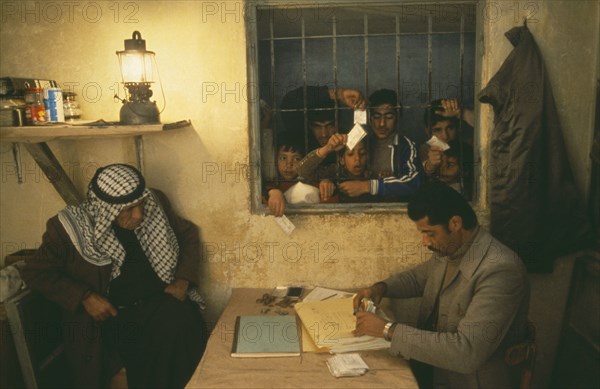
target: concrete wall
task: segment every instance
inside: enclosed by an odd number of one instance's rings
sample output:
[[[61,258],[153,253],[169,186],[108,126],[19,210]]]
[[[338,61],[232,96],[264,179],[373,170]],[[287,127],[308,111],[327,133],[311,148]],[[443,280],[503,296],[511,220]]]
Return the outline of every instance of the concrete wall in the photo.
[[[567,150],[577,185],[586,199],[589,191],[591,166],[589,157],[590,147],[593,135],[595,98],[595,84],[598,77],[600,22],[600,3],[593,1],[549,1],[528,2],[489,2],[486,8],[489,12],[489,22],[484,24],[486,54],[483,67],[484,77],[489,78],[496,72],[512,48],[503,34],[513,26],[521,24],[524,17],[529,16],[528,26],[534,36],[543,56],[552,87]],[[532,289],[530,317],[537,327],[538,351],[534,383],[535,387],[547,387],[550,383],[566,303],[570,285],[574,256],[557,259],[553,274],[535,274],[530,277]],[[482,106],[482,114],[489,119],[493,118],[493,113],[488,111],[490,107]]]
[[[428,257],[412,224],[403,213],[303,215],[289,216],[298,229],[288,238],[269,216],[250,214],[250,186],[244,172],[249,163],[246,50],[243,3],[190,1],[78,2],[1,1],[0,76],[52,78],[62,83],[74,83],[86,119],[117,120],[120,103],[113,102],[114,87],[120,80],[116,53],[135,29],[140,31],[149,49],[156,52],[167,103],[161,119],[164,123],[190,118],[195,129],[145,137],[144,144],[147,183],[166,191],[179,212],[201,227],[205,250],[199,286],[209,302],[208,317],[211,322],[217,319],[233,287],[267,287],[289,283],[344,288],[365,286],[393,272],[408,268]],[[566,142],[580,188],[587,193],[590,167],[588,156],[593,119],[594,81],[597,76],[599,2],[579,0],[571,1],[489,2],[483,24],[482,84],[495,73],[512,48],[502,34],[534,11],[529,25],[545,57],[566,136]],[[65,205],[24,149],[21,154],[25,183],[17,185],[10,144],[1,143],[2,172],[0,194],[0,237],[2,257],[21,248],[35,248],[39,243],[47,220]],[[570,276],[571,265],[560,262],[552,275],[533,276],[533,320],[548,328],[542,339],[536,381],[544,387],[548,382]],[[100,139],[49,143],[78,188],[83,191],[97,166],[118,161],[136,162],[133,139],[114,140]],[[487,140],[493,115],[486,106],[480,110],[483,146]],[[484,180],[487,157],[483,152]],[[485,215],[485,201],[478,208]],[[218,86],[215,94],[206,93],[214,87]]]

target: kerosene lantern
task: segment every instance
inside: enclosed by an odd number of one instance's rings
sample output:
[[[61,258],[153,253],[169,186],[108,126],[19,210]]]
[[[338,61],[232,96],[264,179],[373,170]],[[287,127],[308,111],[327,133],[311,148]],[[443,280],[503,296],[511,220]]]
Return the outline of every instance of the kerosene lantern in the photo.
[[[153,93],[150,88],[151,84],[155,82],[154,73],[158,75],[154,52],[146,50],[146,41],[142,39],[140,31],[134,31],[132,35],[132,39],[125,39],[124,44],[125,50],[116,52],[119,59],[122,81],[128,92],[125,99],[122,100],[123,104],[120,111],[120,124],[125,125],[154,124],[160,123],[160,113],[155,101],[149,100]]]

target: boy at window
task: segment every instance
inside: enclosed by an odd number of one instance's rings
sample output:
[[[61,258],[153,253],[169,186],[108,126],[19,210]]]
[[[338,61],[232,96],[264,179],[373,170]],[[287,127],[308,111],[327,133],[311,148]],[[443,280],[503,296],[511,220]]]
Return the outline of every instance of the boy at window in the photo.
[[[368,150],[367,139],[364,139],[356,145],[353,150],[349,150],[348,147],[344,147],[339,153],[339,161],[341,168],[340,179],[344,181],[351,180],[363,180],[368,179],[372,176],[368,167]],[[332,196],[336,188],[335,184],[330,179],[325,179],[320,182],[321,201],[326,201]],[[339,202],[370,202],[374,200],[370,194],[366,194],[352,198],[341,192]]]
[[[272,213],[277,217],[282,216],[285,210],[285,201],[284,192],[297,183],[297,165],[304,155],[304,149],[301,141],[296,137],[285,133],[279,136],[276,157],[276,162],[279,180],[272,182],[268,182],[265,186],[263,193],[266,193],[263,199],[268,205]]]
[[[339,152],[343,150],[347,141],[347,134],[340,134],[336,131],[331,134],[325,144],[313,150],[304,157],[298,164],[298,175],[304,180],[316,181],[326,179],[339,178],[341,174],[335,152]]]
[[[463,194],[467,199],[471,199],[473,175],[473,149],[471,145],[463,140],[463,136],[459,136],[459,129],[462,128],[459,117],[464,117],[467,125],[473,124],[472,111],[465,110],[465,114],[461,116],[461,111],[456,99],[448,100],[434,100],[424,114],[425,132],[431,140],[421,146],[419,152],[423,165],[424,172],[428,176],[437,178]]]
[[[304,134],[304,110],[305,104],[307,109],[308,129],[306,136],[308,150],[313,150],[306,156],[316,164],[304,165],[304,160],[298,164],[298,174],[303,179],[321,179],[338,177],[339,173],[337,169],[338,165],[335,156],[327,153],[318,154],[316,159],[317,150],[327,145],[331,137],[339,132],[336,123],[336,111],[335,102],[338,101],[348,107],[355,109],[364,109],[365,105],[364,99],[359,91],[350,89],[331,89],[326,86],[306,86],[306,96],[304,95],[305,87],[297,88],[287,93],[281,102],[282,116],[286,129],[294,134]],[[342,111],[342,122],[347,121],[346,112]],[[343,143],[339,143],[335,151],[339,151],[343,147]],[[353,111],[348,109],[347,114]],[[335,139],[340,140],[339,136]],[[330,171],[334,174],[329,175]]]
[[[282,100],[280,107],[282,111],[281,116],[286,130],[293,134],[304,136],[304,109],[306,104],[309,131],[307,135],[308,141],[308,150],[313,150],[326,144],[331,135],[338,132],[335,120],[335,100],[348,107],[355,109],[365,109],[365,100],[359,91],[351,89],[331,89],[326,86],[306,86],[306,96],[304,96],[304,87],[297,88],[286,93]]]
[[[286,204],[286,192],[299,183],[297,168],[299,161],[302,159],[304,152],[301,141],[294,135],[285,133],[278,138],[277,165],[280,181],[267,183],[263,192],[268,194],[262,201],[267,203],[274,216],[278,217],[284,215]],[[325,198],[319,196],[320,201],[331,203],[338,202],[338,197],[329,195]],[[309,183],[314,188],[315,198],[317,198],[318,186],[314,181]]]
[[[417,159],[417,150],[415,144],[408,138],[400,134],[397,126],[401,107],[397,98],[396,92],[388,89],[382,89],[373,93],[369,98],[369,105],[370,123],[372,140],[369,152],[370,156],[370,166],[375,178],[370,180],[348,181],[339,184],[340,191],[350,197],[356,197],[366,194],[376,196],[378,200],[393,201],[405,201],[417,190],[420,185],[419,165]]]

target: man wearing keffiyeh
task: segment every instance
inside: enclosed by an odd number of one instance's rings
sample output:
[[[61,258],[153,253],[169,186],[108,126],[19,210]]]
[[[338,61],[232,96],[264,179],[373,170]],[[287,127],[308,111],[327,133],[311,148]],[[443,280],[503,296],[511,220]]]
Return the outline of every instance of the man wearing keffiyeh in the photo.
[[[205,348],[207,333],[201,311],[205,303],[196,290],[197,271],[200,259],[200,241],[197,227],[174,213],[165,195],[158,191],[146,188],[143,176],[131,165],[115,164],[98,169],[89,186],[86,200],[78,206],[69,206],[48,221],[42,244],[35,256],[22,271],[22,276],[27,284],[64,308],[62,333],[73,387],[105,387],[122,363],[125,367],[129,387],[183,387],[191,376]]]

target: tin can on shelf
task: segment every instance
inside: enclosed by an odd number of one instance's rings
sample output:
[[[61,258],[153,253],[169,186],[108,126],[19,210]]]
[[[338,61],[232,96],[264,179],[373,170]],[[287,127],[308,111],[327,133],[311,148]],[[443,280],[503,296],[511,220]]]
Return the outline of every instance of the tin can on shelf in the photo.
[[[27,88],[25,91],[25,98],[26,108],[25,112],[26,116],[26,125],[34,125],[44,123],[46,122],[46,115],[45,106],[43,100],[43,88]]]
[[[0,97],[0,126],[21,126],[25,125],[25,109],[26,107],[24,99],[21,99]]]
[[[80,119],[82,112],[78,102],[76,100],[76,93],[72,92],[63,92],[63,103],[65,119],[67,121],[73,121],[77,119]]]
[[[46,109],[46,118],[48,122],[64,122],[65,120],[63,101],[62,89],[58,88],[44,88],[43,93],[45,109]]]

